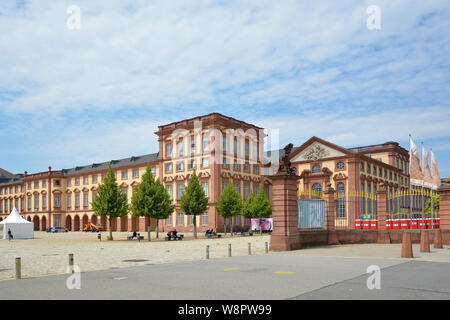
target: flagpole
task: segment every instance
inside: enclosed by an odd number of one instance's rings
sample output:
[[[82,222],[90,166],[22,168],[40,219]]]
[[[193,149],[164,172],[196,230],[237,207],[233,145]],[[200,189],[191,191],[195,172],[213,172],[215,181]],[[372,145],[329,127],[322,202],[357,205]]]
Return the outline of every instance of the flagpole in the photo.
[[[421,196],[422,204],[422,227],[424,230],[425,225],[424,212],[424,180],[422,180],[422,198]],[[422,143],[422,161],[423,159],[423,152],[424,148],[423,141]],[[422,166],[424,169],[424,165],[425,165],[423,162]]]
[[[411,180],[411,174],[412,158],[411,141],[411,134],[409,134],[410,140],[410,153],[409,170],[409,177],[410,175],[409,184],[409,189],[410,207],[409,213],[410,221],[410,229],[412,229],[412,197]]]

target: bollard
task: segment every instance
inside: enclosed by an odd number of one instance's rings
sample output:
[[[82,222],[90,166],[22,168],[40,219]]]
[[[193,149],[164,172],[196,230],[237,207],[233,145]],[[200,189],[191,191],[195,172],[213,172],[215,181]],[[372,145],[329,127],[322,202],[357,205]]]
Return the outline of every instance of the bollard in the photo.
[[[269,251],[268,242],[265,242],[265,252],[267,255]]]
[[[69,267],[71,271],[71,273],[74,273],[74,267],[73,269],[74,261],[73,254],[71,254],[73,253],[69,254]]]
[[[102,234],[98,233],[97,237],[101,242],[101,235]]]
[[[232,255],[232,251],[231,244],[228,244],[228,256],[231,257]]]
[[[420,252],[430,252],[430,247],[428,235],[428,230],[421,230],[421,237],[420,248]]]
[[[209,251],[210,248],[208,244],[206,247],[206,259],[209,259],[210,257],[210,249]]]
[[[251,255],[251,243],[248,243],[248,255]]]
[[[441,230],[437,228],[434,234],[434,239],[433,244],[434,242],[434,248],[443,248],[442,241],[442,237]]]
[[[21,279],[21,259],[22,258],[18,257],[15,259],[16,271],[16,279]]]
[[[406,231],[403,231],[402,247],[401,256],[403,258],[413,258],[413,252],[411,238],[411,233]]]

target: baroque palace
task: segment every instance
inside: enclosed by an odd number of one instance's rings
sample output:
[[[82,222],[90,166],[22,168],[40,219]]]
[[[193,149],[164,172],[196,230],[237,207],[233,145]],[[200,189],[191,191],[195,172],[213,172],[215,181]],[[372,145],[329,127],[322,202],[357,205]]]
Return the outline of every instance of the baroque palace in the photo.
[[[158,137],[159,149],[157,153],[55,171],[50,166],[47,171],[36,173],[12,174],[0,168],[0,221],[6,217],[15,206],[27,221],[33,221],[36,230],[44,230],[51,226],[65,227],[72,231],[81,231],[84,225],[90,222],[101,226],[102,230],[107,230],[108,224],[106,220],[95,215],[90,204],[110,165],[116,175],[118,183],[130,201],[133,192],[147,166],[151,167],[152,172],[164,185],[177,207],[170,218],[159,222],[158,230],[163,231],[174,228],[183,232],[191,232],[193,228],[193,217],[185,215],[179,208],[179,200],[194,168],[209,200],[209,210],[197,218],[197,225],[203,231],[211,228],[217,231],[223,231],[224,225],[250,227],[250,221],[241,217],[226,222],[216,211],[215,205],[222,190],[231,180],[235,188],[245,200],[251,192],[256,193],[261,184],[267,196],[271,197],[271,176],[278,168],[278,160],[284,149],[268,152],[263,151],[265,134],[263,128],[217,113],[207,115],[159,126],[155,133]],[[382,182],[391,193],[410,188],[409,152],[394,142],[346,149],[314,136],[302,145],[293,149],[290,158],[299,176],[299,193],[313,190],[319,194],[330,185],[339,192],[363,192],[374,195]],[[139,218],[130,215],[112,220],[113,231],[146,231],[147,222],[145,218]],[[151,221],[152,229],[156,229],[156,221]]]

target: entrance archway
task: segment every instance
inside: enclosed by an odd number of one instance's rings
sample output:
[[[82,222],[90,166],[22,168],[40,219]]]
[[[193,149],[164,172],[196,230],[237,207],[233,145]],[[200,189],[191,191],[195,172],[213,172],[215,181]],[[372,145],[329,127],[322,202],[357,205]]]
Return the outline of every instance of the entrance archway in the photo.
[[[80,219],[78,215],[75,215],[74,220],[74,231],[80,231]]]
[[[101,217],[100,220],[101,227],[101,231],[107,231],[107,221],[105,217]]]
[[[44,231],[45,231],[47,227],[46,224],[46,218],[47,217],[43,216],[41,221],[42,225],[42,226],[41,230]]]
[[[85,214],[84,216],[83,214],[82,223],[82,227],[83,229],[85,225],[89,223],[89,217]]]
[[[66,218],[66,228],[71,231],[73,231],[72,228],[72,220],[71,216],[68,215]]]
[[[96,216],[95,214],[91,216],[91,222],[96,225],[97,225],[97,214]]]
[[[27,219],[27,221],[31,222],[32,220],[30,216],[28,216]]]
[[[35,232],[36,231],[40,230],[40,223],[39,218],[36,214],[33,218],[34,228]]]

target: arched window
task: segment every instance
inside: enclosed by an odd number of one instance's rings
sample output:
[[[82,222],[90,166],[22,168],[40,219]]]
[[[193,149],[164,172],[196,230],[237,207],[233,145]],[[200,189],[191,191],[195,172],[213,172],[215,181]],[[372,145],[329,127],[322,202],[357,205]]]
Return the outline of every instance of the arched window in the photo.
[[[321,194],[322,190],[322,187],[320,183],[315,183],[314,185],[313,183],[312,189],[315,194]],[[320,197],[314,195],[313,198],[314,199],[319,199]]]
[[[312,169],[312,173],[320,173],[321,169],[320,170],[320,165],[317,164],[313,166]]]
[[[345,218],[345,196],[344,198],[345,191],[345,187],[344,183],[338,183],[337,188],[337,197],[338,195],[337,203],[337,217],[340,218]]]

